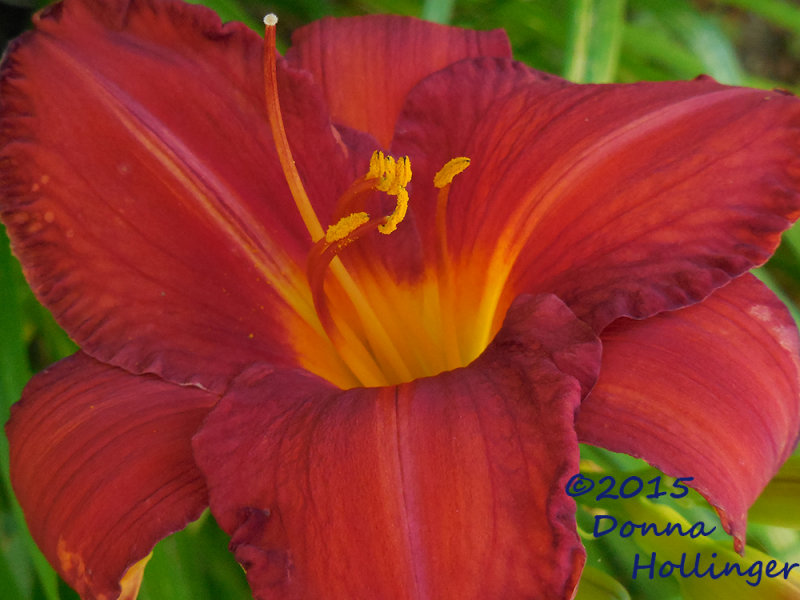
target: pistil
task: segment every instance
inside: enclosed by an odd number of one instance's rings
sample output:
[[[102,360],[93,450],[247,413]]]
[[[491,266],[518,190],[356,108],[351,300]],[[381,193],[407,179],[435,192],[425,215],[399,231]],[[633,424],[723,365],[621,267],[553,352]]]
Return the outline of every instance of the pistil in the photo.
[[[394,293],[394,284],[389,273],[356,272],[364,279],[355,280],[339,256],[344,249],[368,234],[392,234],[405,218],[409,204],[408,186],[412,176],[410,160],[406,157],[395,158],[380,151],[373,152],[367,173],[355,180],[339,199],[335,214],[344,216],[325,230],[320,223],[294,161],[282,118],[277,87],[276,32],[277,16],[269,14],[265,18],[264,71],[266,110],[277,153],[288,187],[312,242],[307,261],[306,276],[318,320],[342,360],[360,385],[379,386],[407,381],[464,365],[475,356],[465,357],[464,340],[459,340],[456,287],[448,254],[447,223],[448,196],[453,178],[469,166],[470,158],[458,157],[447,162],[434,177],[434,186],[439,189],[435,218],[437,236],[435,276],[420,285],[406,300],[416,303],[413,293],[419,293],[422,312],[402,316],[412,317],[401,325],[398,321],[397,304],[402,296]],[[396,198],[395,208],[390,214],[374,216],[368,213],[369,197],[377,191]]]
[[[288,140],[283,123],[278,95],[276,60],[276,28],[278,17],[271,13],[264,17],[263,21],[265,25],[264,64],[265,93],[267,113],[281,167],[295,203],[313,242],[317,241],[325,235],[306,193],[292,156]]]
[[[264,72],[266,110],[279,160],[287,183],[299,213],[314,244],[309,260],[309,277],[314,301],[320,321],[345,362],[363,385],[382,385],[387,380],[412,380],[413,376],[364,294],[336,255],[336,251],[348,243],[348,238],[364,221],[363,215],[349,216],[344,224],[338,223],[328,233],[336,244],[334,253],[319,252],[320,244],[330,244],[309,199],[294,161],[282,118],[277,88],[276,33],[277,17],[273,14],[265,15]],[[394,229],[406,212],[408,197],[405,187],[410,177],[410,167],[405,170],[406,158],[398,171],[395,160],[380,154],[381,173],[376,174],[368,173],[367,180],[376,179],[371,184],[372,190],[387,186],[385,192],[399,195],[398,207],[391,216],[380,219],[379,226]],[[328,266],[354,309],[346,312],[358,315],[364,336],[359,335],[350,324],[344,323],[337,326],[328,309],[323,288],[325,270]],[[311,264],[317,256],[323,256],[322,268],[312,268]]]

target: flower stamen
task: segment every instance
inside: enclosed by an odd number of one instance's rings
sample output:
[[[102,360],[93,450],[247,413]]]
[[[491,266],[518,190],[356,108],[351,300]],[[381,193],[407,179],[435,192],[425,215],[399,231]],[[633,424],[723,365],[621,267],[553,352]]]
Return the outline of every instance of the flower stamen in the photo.
[[[443,344],[448,367],[453,368],[466,364],[468,358],[462,355],[462,347],[458,335],[459,331],[455,323],[455,317],[451,307],[459,305],[455,302],[455,284],[450,267],[447,233],[447,225],[446,218],[450,187],[455,176],[463,172],[471,164],[471,159],[467,157],[457,157],[450,160],[435,174],[433,182],[438,191],[435,224],[438,241],[437,262],[439,289],[440,316],[442,327],[443,339],[452,341]]]
[[[375,221],[378,231],[387,235],[395,231],[398,225],[405,217],[408,207],[409,196],[405,187],[411,181],[411,172],[410,160],[407,156],[396,160],[380,151],[375,151],[371,158],[368,172],[352,184],[339,201],[339,206],[352,207],[357,199],[367,192],[377,190],[397,197],[396,207],[391,214]],[[325,238],[326,243],[330,243],[341,240],[370,220],[368,213],[359,211],[347,215],[328,228]]]
[[[396,230],[398,224],[405,218],[407,211],[409,199],[408,192],[404,189],[400,189],[397,195],[397,202],[395,210],[388,216],[383,224],[378,226],[378,231],[386,235],[390,234]]]
[[[367,179],[378,179],[374,188],[392,195],[397,195],[400,189],[408,185],[412,176],[410,161],[407,156],[396,160],[391,156],[386,156],[382,151],[375,151],[370,160],[369,170],[367,174]]]
[[[367,179],[377,179],[375,189],[397,197],[396,209],[387,217],[385,222],[378,227],[378,231],[387,235],[396,230],[397,226],[404,218],[407,212],[409,197],[406,187],[412,178],[410,159],[406,156],[396,160],[390,156],[385,156],[381,151],[376,151],[371,158]]]
[[[353,234],[368,228],[362,216],[349,218],[342,224],[336,223],[329,235],[335,240],[330,244],[308,197],[293,158],[283,122],[277,89],[276,32],[277,17],[271,13],[264,17],[265,30],[264,43],[264,74],[266,109],[278,157],[287,183],[297,208],[314,245],[309,256],[309,278],[312,298],[320,321],[334,344],[340,351],[340,356],[356,376],[366,385],[378,383],[389,374],[392,379],[408,380],[412,378],[408,367],[378,318],[364,293],[335,254],[354,239]],[[355,315],[360,326],[342,321],[340,325],[331,327],[334,321],[324,303],[322,287],[324,271],[329,268],[352,307],[343,311]],[[362,181],[355,193],[359,195],[364,191]],[[333,338],[346,337],[346,343],[339,343]],[[372,360],[380,356],[379,365]]]
[[[365,212],[356,212],[340,219],[336,224],[329,226],[325,236],[325,242],[329,244],[345,239],[354,231],[359,227],[369,221],[369,215]]]
[[[435,174],[433,182],[435,187],[438,189],[442,189],[451,184],[454,177],[468,168],[471,162],[471,159],[467,157],[457,157],[450,160]]]
[[[455,176],[459,174],[468,168],[472,160],[467,157],[457,157],[450,160],[435,174],[433,182],[435,187],[439,190],[437,197],[437,203],[435,219],[435,224],[438,235],[439,245],[439,263],[442,268],[447,262],[447,227],[446,218],[450,187]]]

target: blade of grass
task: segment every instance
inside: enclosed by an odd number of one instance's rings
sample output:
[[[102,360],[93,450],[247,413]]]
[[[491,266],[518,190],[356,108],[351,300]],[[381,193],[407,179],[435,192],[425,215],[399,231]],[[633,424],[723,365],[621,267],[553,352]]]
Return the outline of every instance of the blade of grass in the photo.
[[[24,385],[31,375],[23,333],[23,312],[21,307],[20,290],[27,290],[17,262],[10,253],[9,244],[5,231],[0,229],[0,316],[0,411],[0,418],[4,424],[8,419],[10,406],[18,399]],[[36,546],[27,529],[22,511],[14,497],[10,483],[8,442],[5,435],[0,435],[0,472],[2,476],[2,491],[6,501],[3,506],[4,517],[10,521],[6,523],[20,543],[5,549],[3,559],[16,567],[9,570],[16,578],[15,586],[24,588],[29,587],[25,582],[26,575],[22,565],[28,565],[35,572],[46,600],[58,600],[59,595],[56,575]]]
[[[587,565],[583,571],[575,600],[630,600],[630,596],[625,588],[615,579],[603,571]]]
[[[638,12],[635,17],[637,21],[650,23],[653,29],[659,29],[667,34],[673,46],[687,50],[698,60],[701,66],[700,71],[689,74],[695,76],[705,72],[725,84],[738,85],[743,83],[744,75],[732,43],[722,29],[720,20],[713,15],[700,12],[688,0],[673,0],[669,2],[658,0],[639,0],[637,4]]]
[[[243,571],[227,548],[230,540],[218,527],[207,511],[198,521],[190,524],[183,530],[159,542],[146,569],[140,593],[139,600],[159,600],[163,598],[174,600],[214,600],[221,598],[228,600],[249,600],[251,596]]]
[[[223,22],[238,21],[243,23],[252,29],[260,32],[263,28],[263,24],[244,9],[240,3],[236,0],[187,0],[187,2],[194,4],[201,4],[213,9],[220,17]]]
[[[763,267],[754,270],[753,274],[757,277],[775,293],[778,297],[786,306],[789,310],[796,324],[800,324],[800,311],[797,306],[792,300],[782,289],[770,272],[770,271]]]
[[[430,21],[442,24],[449,24],[451,20],[454,4],[454,0],[425,0],[422,9],[421,18]]]
[[[35,333],[28,351],[32,369],[37,371],[59,360],[75,353],[79,348],[67,335],[55,321],[50,312],[40,304],[31,296],[25,307],[25,317]]]
[[[695,77],[703,71],[703,64],[696,56],[687,49],[675,43],[674,39],[667,33],[659,23],[648,19],[630,22],[625,29],[624,40],[623,60],[632,72],[632,79],[667,79]],[[648,70],[647,74],[642,78],[640,65],[644,65]]]
[[[614,80],[619,60],[619,54],[625,22],[625,0],[571,0],[571,29],[568,41],[567,63],[564,72],[565,78],[578,82],[609,82]]]
[[[748,521],[795,529],[800,528],[800,514],[797,510],[797,503],[800,496],[800,456],[792,456],[783,466],[777,475],[772,479],[748,512]]]
[[[784,29],[788,29],[800,35],[800,7],[793,3],[782,0],[717,0],[717,3],[721,5],[733,6],[744,9],[763,18],[768,21],[777,26]]]

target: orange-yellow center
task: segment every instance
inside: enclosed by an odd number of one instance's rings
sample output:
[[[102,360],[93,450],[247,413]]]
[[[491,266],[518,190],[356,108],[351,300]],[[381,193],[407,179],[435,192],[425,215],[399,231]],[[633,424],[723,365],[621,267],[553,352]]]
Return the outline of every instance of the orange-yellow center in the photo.
[[[266,15],[264,66],[267,114],[282,169],[295,203],[313,243],[308,259],[307,279],[318,321],[313,328],[324,331],[333,353],[328,359],[319,359],[319,340],[297,339],[298,356],[303,366],[343,388],[362,386],[382,386],[408,381],[466,365],[486,346],[488,339],[465,341],[452,307],[457,303],[458,294],[447,254],[446,225],[447,200],[453,178],[469,166],[470,159],[459,156],[447,162],[434,177],[433,185],[438,189],[436,228],[439,240],[434,263],[422,279],[411,283],[398,282],[380,265],[345,264],[338,255],[342,249],[375,230],[387,235],[396,231],[406,215],[410,198],[407,189],[412,175],[409,157],[394,158],[376,150],[372,155],[367,173],[355,181],[340,199],[339,206],[357,206],[367,195],[378,191],[397,198],[392,214],[375,217],[357,209],[324,229],[312,206],[294,162],[282,119],[277,89],[275,35],[276,16]]]

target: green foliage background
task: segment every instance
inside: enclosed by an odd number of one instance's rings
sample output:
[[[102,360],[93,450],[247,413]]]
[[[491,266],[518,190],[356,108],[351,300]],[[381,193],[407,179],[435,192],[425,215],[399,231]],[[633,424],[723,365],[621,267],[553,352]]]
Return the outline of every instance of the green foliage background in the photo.
[[[319,17],[385,12],[417,16],[444,23],[482,29],[506,28],[518,60],[579,82],[596,82],[679,79],[708,73],[724,83],[800,91],[800,4],[787,0],[433,0],[203,0],[226,20],[242,20],[259,31],[262,14],[275,11],[280,17],[280,42],[285,49],[292,30]],[[736,576],[718,580],[631,580],[632,553],[657,551],[659,556],[683,552],[719,553],[717,561],[738,560],[744,565],[769,554],[781,562],[800,562],[800,459],[797,453],[770,485],[752,511],[746,559],[736,559],[727,535],[700,540],[665,538],[647,540],[621,539],[615,535],[592,539],[592,515],[603,509],[621,519],[662,523],[683,519],[719,525],[717,516],[697,494],[671,504],[627,501],[604,505],[579,502],[578,520],[590,555],[578,599],[765,598],[800,598],[800,576],[794,574],[787,583],[776,579],[752,587]],[[234,600],[251,598],[243,574],[227,550],[227,539],[207,514],[201,520],[158,544],[146,572],[140,600]],[[76,349],[32,295],[0,229],[0,421],[4,421],[30,375]],[[0,435],[0,595],[7,600],[64,600],[78,597],[54,574],[31,540],[8,480],[8,442]],[[779,252],[758,274],[785,300],[797,318],[800,301],[800,229],[787,232]],[[582,469],[598,474],[612,473],[620,480],[634,473],[647,481],[659,473],[639,461],[584,446]],[[36,6],[26,0],[0,0],[0,47],[22,30]]]

